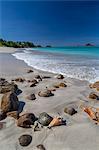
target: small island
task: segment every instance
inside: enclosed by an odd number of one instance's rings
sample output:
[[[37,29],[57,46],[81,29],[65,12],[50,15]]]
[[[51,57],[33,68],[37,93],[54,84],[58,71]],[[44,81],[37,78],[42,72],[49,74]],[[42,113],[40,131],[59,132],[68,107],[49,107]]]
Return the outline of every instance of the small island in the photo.
[[[94,46],[94,45],[90,43],[86,43],[88,44],[85,44],[85,46],[90,47]]]

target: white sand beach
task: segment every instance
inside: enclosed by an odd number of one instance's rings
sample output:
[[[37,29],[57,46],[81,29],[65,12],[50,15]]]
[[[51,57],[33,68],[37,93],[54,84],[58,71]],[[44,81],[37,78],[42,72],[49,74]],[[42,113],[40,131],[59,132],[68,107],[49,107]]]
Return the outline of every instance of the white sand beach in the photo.
[[[17,51],[17,49],[3,47],[0,47],[0,78],[4,78],[11,83],[11,80],[18,78],[24,78],[25,80],[24,82],[15,82],[22,91],[22,92],[18,97],[19,101],[21,101],[25,103],[23,110],[20,115],[26,113],[34,113],[38,117],[40,113],[45,112],[49,114],[49,115],[53,117],[57,116],[61,117],[66,121],[66,125],[57,126],[50,128],[44,127],[39,131],[34,132],[33,128],[25,129],[16,125],[17,120],[12,117],[8,116],[3,120],[0,121],[1,122],[5,122],[4,127],[0,131],[0,149],[5,150],[35,150],[37,149],[36,145],[43,144],[46,150],[99,150],[99,125],[95,124],[95,122],[89,118],[88,114],[84,112],[81,106],[90,106],[99,108],[99,100],[92,100],[88,98],[89,94],[94,90],[99,96],[99,91],[89,88],[89,82],[66,77],[63,79],[56,79],[57,74],[50,73],[37,70],[31,67],[24,63],[24,61],[18,60],[13,56],[11,54]],[[38,94],[39,91],[41,91],[47,87],[48,89],[52,89],[54,84],[63,82],[68,86],[66,87],[56,88],[56,91],[52,91],[54,94],[54,96],[48,97],[40,97]],[[25,147],[20,146],[18,139],[22,134],[27,134],[32,135],[32,141],[29,146]],[[30,83],[26,81],[29,80],[33,80],[37,74],[42,77],[46,76],[51,78],[43,78],[41,82],[40,80],[35,87],[30,87]],[[70,106],[74,108],[78,112],[72,116],[64,112],[64,108]],[[27,96],[32,93],[35,93],[36,99],[34,100],[27,100]],[[30,74],[26,71],[30,69],[34,70]],[[2,98],[3,94],[0,94],[0,99]]]

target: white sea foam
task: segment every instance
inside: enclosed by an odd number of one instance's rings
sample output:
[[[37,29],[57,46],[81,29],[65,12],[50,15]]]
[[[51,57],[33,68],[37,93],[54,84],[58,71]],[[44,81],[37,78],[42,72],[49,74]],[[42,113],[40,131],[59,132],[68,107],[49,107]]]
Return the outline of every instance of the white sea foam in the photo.
[[[80,57],[76,57],[78,58],[71,56],[67,56],[69,57],[58,55],[59,56],[50,54],[46,55],[37,53],[34,52],[34,53],[28,50],[29,51],[25,50],[23,52],[11,54],[14,56],[18,59],[22,60],[30,66],[40,70],[46,71],[54,73],[62,73],[62,74],[72,78],[74,78],[82,80],[88,80],[89,82],[93,82],[97,80],[99,80],[99,61],[94,59],[87,59]]]

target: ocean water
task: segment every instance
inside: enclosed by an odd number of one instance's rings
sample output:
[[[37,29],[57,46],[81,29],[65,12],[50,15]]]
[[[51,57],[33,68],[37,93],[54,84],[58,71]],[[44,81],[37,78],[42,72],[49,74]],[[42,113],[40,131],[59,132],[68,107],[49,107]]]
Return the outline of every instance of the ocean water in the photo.
[[[60,73],[64,75],[69,77],[78,79],[82,80],[86,80],[90,82],[93,82],[99,80],[99,47],[56,47],[52,48],[38,48],[26,49],[20,52],[17,52],[11,55],[15,56],[18,59],[23,60],[30,66],[34,67],[34,68],[55,73]]]

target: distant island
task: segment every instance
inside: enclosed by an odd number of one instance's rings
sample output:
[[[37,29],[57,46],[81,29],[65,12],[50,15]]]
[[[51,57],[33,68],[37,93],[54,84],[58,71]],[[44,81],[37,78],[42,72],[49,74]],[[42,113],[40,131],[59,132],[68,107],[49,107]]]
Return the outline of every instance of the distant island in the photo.
[[[85,46],[91,47],[92,46],[96,46],[90,43],[86,43],[88,44],[85,44]]]

